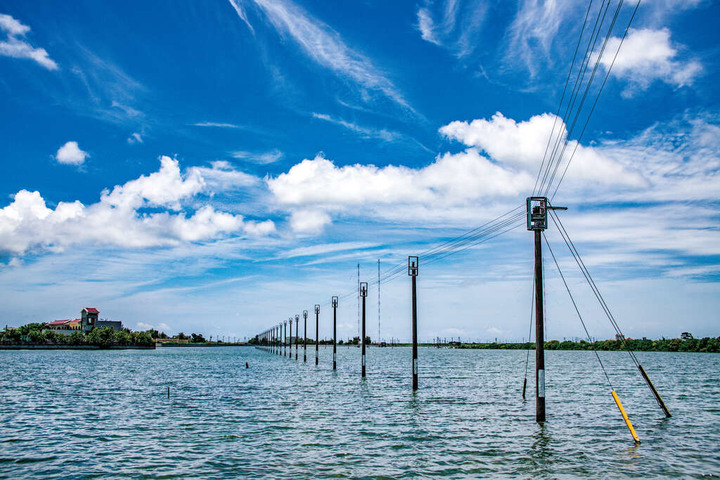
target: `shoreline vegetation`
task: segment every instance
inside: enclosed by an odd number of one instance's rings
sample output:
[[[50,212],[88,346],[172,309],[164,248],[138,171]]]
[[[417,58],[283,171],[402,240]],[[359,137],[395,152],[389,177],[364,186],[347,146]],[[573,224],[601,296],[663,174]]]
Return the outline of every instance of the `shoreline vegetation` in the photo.
[[[95,328],[86,334],[78,329],[68,334],[48,329],[41,323],[31,323],[17,328],[5,328],[0,334],[0,349],[141,349],[155,349],[155,341],[152,337],[150,332],[135,332],[128,329],[116,330],[111,327]]]
[[[545,350],[621,351],[629,349],[635,352],[686,352],[709,353],[720,353],[720,338],[705,337],[700,339],[686,338],[660,339],[656,340],[648,339],[637,340],[633,339],[621,340],[601,340],[590,342],[584,340],[576,341],[566,341],[550,340],[545,342]],[[422,344],[422,346],[434,347],[443,347],[463,349],[511,349],[520,350],[535,349],[535,342],[515,343],[471,343],[452,342],[437,344]],[[395,344],[395,346],[408,346],[411,344]]]
[[[688,334],[684,334],[683,338],[661,339],[654,340],[650,339],[600,340],[589,342],[584,340],[574,341],[566,341],[550,340],[545,342],[545,350],[618,351],[631,350],[635,352],[686,352],[709,353],[720,353],[720,338],[706,337],[697,339]],[[419,347],[428,347],[466,349],[520,350],[535,350],[535,342],[514,343],[492,342],[487,343],[451,341],[452,342],[428,343],[419,343]],[[410,347],[411,343],[372,343],[368,336],[367,343],[374,347]],[[357,338],[349,341],[338,341],[338,347],[360,346]],[[248,345],[268,346],[268,342],[259,342],[251,340]],[[320,345],[332,345],[332,340],[320,340]],[[308,340],[308,344],[314,344],[313,340]],[[303,345],[302,338],[298,344]]]

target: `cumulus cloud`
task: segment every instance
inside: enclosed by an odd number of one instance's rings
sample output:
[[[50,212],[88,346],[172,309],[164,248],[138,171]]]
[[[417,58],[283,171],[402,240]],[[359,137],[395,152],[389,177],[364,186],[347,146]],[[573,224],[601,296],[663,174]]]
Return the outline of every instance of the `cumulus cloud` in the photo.
[[[59,148],[55,157],[58,162],[62,164],[75,165],[82,165],[87,157],[89,157],[88,153],[80,149],[76,141],[69,141]]]
[[[287,172],[266,180],[269,189],[279,204],[292,210],[300,219],[315,218],[318,225],[327,223],[327,218],[318,216],[317,211],[340,212],[361,205],[385,217],[396,218],[404,213],[403,205],[434,218],[448,217],[452,211],[473,210],[488,202],[513,202],[533,190],[534,180],[553,124],[556,120],[564,133],[564,123],[550,114],[539,115],[519,123],[498,113],[494,117],[466,122],[453,122],[441,128],[440,132],[447,138],[461,142],[466,148],[458,153],[445,152],[425,167],[354,165],[338,166],[321,155],[293,166]],[[630,188],[639,188],[647,185],[646,179],[633,168],[598,148],[578,145],[572,140],[568,148],[577,148],[574,162],[567,175],[567,182]],[[307,224],[296,219],[290,223],[301,226]]]
[[[480,148],[496,161],[532,172],[537,170],[544,153],[553,124],[559,125],[562,141],[566,138],[567,132],[564,122],[560,118],[550,114],[537,115],[527,121],[517,122],[504,116],[498,112],[490,119],[477,119],[471,122],[455,121],[441,128],[440,132],[449,138],[457,140],[466,145]],[[645,185],[645,181],[641,175],[629,169],[605,154],[599,149],[580,145],[574,140],[568,141],[567,152],[576,151],[572,166],[568,171],[568,179],[573,178],[615,185],[624,185],[636,187]]]
[[[0,210],[0,251],[18,256],[34,249],[61,250],[73,244],[89,244],[130,248],[137,248],[176,245],[183,242],[198,242],[229,234],[264,235],[275,230],[272,221],[261,222],[245,221],[242,216],[219,211],[208,204],[193,212],[183,207],[183,202],[204,191],[208,185],[204,173],[213,183],[212,169],[191,168],[183,174],[176,159],[162,156],[160,170],[102,192],[99,202],[87,206],[78,201],[58,203],[55,208],[49,208],[39,192],[23,190],[16,193],[12,202]],[[221,177],[229,172],[218,167]]]
[[[631,29],[621,48],[613,65],[613,59],[622,39],[614,37],[609,40],[605,51],[599,62],[607,69],[612,65],[612,75],[630,82],[630,88],[624,92],[626,96],[631,95],[636,90],[645,90],[655,79],[679,87],[691,85],[693,81],[702,71],[702,66],[697,60],[691,60],[683,61],[678,59],[679,54],[678,49],[671,44],[670,37],[670,31],[666,28],[658,30],[646,29]],[[590,61],[595,62],[599,56],[599,52],[594,52]]]
[[[34,48],[26,39],[26,34],[30,31],[30,27],[23,24],[11,16],[6,14],[0,14],[0,30],[6,34],[6,38],[0,42],[0,55],[16,58],[25,58],[33,60],[40,65],[49,70],[58,70],[58,65],[49,56],[46,50],[42,48]]]
[[[297,233],[306,234],[318,234],[322,232],[325,226],[331,222],[330,216],[322,210],[317,209],[304,209],[292,212],[290,219],[290,224],[293,231]]]

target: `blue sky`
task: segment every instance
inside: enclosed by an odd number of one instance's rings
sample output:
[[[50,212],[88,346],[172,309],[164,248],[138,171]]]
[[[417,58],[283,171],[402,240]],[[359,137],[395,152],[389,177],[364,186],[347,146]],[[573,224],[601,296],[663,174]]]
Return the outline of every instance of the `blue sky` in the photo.
[[[588,4],[577,0],[499,2],[447,0],[332,2],[291,0],[112,2],[0,1],[0,156],[5,174],[0,177],[0,321],[10,325],[72,317],[84,306],[98,306],[102,315],[136,329],[152,326],[174,333],[194,331],[210,335],[248,336],[321,303],[321,335],[330,335],[329,296],[342,294],[339,335],[347,338],[357,331],[357,264],[365,281],[376,279],[378,258],[384,273],[415,255],[517,207],[531,194],[553,126],[572,125],[572,112],[555,117]],[[577,128],[565,140],[576,153],[553,201],[570,209],[560,215],[621,326],[631,336],[719,335],[720,279],[720,108],[717,88],[720,4],[708,1],[650,0],[641,3],[582,139]],[[420,268],[420,336],[518,340],[528,337],[533,238],[518,219],[508,233]],[[555,227],[546,232],[593,336],[604,338],[614,334],[569,256]],[[552,262],[546,262],[548,338],[577,338],[583,333]],[[381,286],[382,337],[409,338],[409,279],[404,274]],[[608,52],[616,50],[635,2],[623,6],[607,44]],[[603,79],[613,58],[592,47],[586,54]],[[377,290],[373,285],[368,302],[369,334],[377,338]]]

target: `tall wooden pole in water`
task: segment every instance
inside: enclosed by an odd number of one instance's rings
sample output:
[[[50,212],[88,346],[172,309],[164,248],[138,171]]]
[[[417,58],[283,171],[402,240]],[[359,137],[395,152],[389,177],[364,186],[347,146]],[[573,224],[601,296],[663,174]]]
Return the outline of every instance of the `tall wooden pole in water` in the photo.
[[[537,423],[544,422],[546,418],[545,387],[544,329],[543,285],[542,240],[543,231],[547,228],[547,211],[553,209],[567,209],[563,207],[552,207],[546,197],[528,197],[526,206],[527,220],[527,229],[534,232],[534,277],[536,332],[536,419]]]
[[[536,323],[536,422],[545,422],[545,368],[544,349],[543,282],[542,259],[542,244],[541,242],[542,230],[536,229],[534,232],[535,246],[534,250],[535,256],[535,287],[536,297],[535,296]]]
[[[416,283],[416,278],[419,272],[419,260],[417,256],[410,256],[408,259],[408,273],[412,280],[412,380],[413,390],[418,390],[418,352],[417,329],[417,306]]]
[[[304,346],[304,362],[306,362],[307,346],[307,323],[308,311],[304,309],[303,313],[304,321],[304,340],[303,342]]]
[[[337,295],[332,297],[333,317],[333,370],[336,370],[336,364],[337,344],[336,333],[337,313],[338,299]]]
[[[315,364],[318,365],[319,363],[319,318],[320,306],[319,304],[315,304],[314,309],[316,317],[316,332],[315,351],[316,355],[315,360]]]
[[[362,314],[361,347],[361,374],[362,378],[366,378],[366,345],[365,341],[366,333],[366,301],[368,286],[367,282],[360,282],[360,295],[362,298]]]
[[[299,315],[295,316],[296,327],[295,348],[295,357],[296,361],[298,360],[299,348],[299,343],[298,345],[299,337]]]

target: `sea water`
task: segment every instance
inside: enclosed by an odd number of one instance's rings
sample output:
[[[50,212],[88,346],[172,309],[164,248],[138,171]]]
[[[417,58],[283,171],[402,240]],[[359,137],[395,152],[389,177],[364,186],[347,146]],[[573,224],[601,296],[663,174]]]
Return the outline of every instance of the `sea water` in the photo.
[[[637,353],[673,415],[667,420],[626,352],[600,352],[600,356],[640,438],[635,445],[612,398],[610,388],[592,352],[546,351],[547,420],[542,426],[535,423],[534,351],[529,354],[527,401],[520,398],[528,353],[519,351],[419,348],[419,391],[411,390],[411,349],[368,347],[367,379],[360,379],[360,348],[338,346],[338,371],[332,371],[332,347],[320,347],[320,366],[315,366],[315,346],[309,346],[305,364],[301,347],[298,360],[292,359],[251,347],[159,348],[153,351],[0,351],[0,477],[88,478],[92,477],[237,478],[522,478],[717,477],[720,473],[720,354],[675,353]]]

